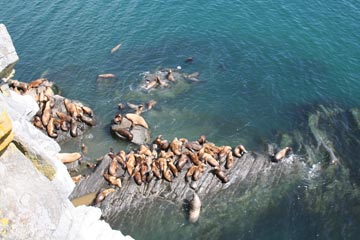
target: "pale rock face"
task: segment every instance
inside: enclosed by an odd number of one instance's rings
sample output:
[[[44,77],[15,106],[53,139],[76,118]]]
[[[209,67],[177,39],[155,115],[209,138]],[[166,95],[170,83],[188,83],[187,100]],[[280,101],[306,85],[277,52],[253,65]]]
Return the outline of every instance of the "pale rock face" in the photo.
[[[12,64],[16,63],[19,59],[19,58],[14,47],[12,40],[4,24],[0,24],[0,77],[3,77],[3,70],[10,66]]]

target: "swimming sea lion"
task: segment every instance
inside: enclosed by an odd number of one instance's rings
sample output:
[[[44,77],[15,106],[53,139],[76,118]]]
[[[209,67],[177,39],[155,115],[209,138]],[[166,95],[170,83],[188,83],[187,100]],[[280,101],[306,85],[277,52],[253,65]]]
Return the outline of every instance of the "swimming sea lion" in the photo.
[[[290,147],[286,147],[282,149],[278,152],[277,152],[273,158],[274,161],[277,162],[281,160],[285,157],[288,152],[292,150]]]
[[[156,79],[149,81],[146,82],[145,88],[144,86],[145,90],[149,90],[157,86],[158,85],[158,81],[157,83]]]
[[[123,128],[119,125],[112,125],[111,128],[116,134],[118,136],[122,138],[124,138],[130,141],[133,139],[133,134],[130,132],[131,131],[125,128]]]
[[[106,73],[104,74],[100,74],[99,73],[98,78],[114,78],[117,76],[114,74],[110,73]]]
[[[100,192],[97,196],[95,200],[96,205],[97,204],[101,202],[111,193],[116,191],[115,189],[111,188],[107,189],[106,189]]]
[[[87,154],[88,153],[88,149],[86,145],[83,143],[81,145],[81,151],[83,154]]]
[[[193,61],[193,57],[188,57],[185,61],[185,63],[192,63]]]
[[[189,203],[189,221],[190,223],[194,223],[198,221],[200,214],[201,205],[201,201],[198,195],[194,192],[192,200]]]
[[[73,152],[75,153],[59,153],[57,154],[57,158],[64,163],[69,163],[74,162],[80,159],[81,158],[81,154],[77,152]]]
[[[122,45],[123,44],[117,44],[116,46],[112,48],[110,52],[111,52],[111,54],[119,50]]]
[[[147,129],[148,129],[148,125],[144,119],[144,118],[136,114],[133,114],[129,113],[125,115],[126,118],[131,121],[134,126],[137,125],[139,125]]]
[[[118,108],[119,110],[123,110],[125,107],[123,103],[118,103]]]
[[[155,100],[149,100],[146,104],[148,110],[152,109],[157,103]]]
[[[171,69],[170,68],[166,76],[167,80],[168,80],[172,82],[176,82],[175,78],[174,77]]]

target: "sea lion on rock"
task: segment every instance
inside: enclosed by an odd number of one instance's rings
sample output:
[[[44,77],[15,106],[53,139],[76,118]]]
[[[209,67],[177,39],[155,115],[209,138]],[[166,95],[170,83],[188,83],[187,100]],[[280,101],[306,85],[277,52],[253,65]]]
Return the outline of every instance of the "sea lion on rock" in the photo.
[[[133,134],[130,132],[131,131],[125,128],[123,128],[119,125],[112,125],[111,128],[115,133],[115,134],[121,138],[124,138],[130,141],[133,139]]]
[[[235,156],[240,158],[241,157],[246,153],[247,153],[247,151],[243,145],[239,145],[237,146],[236,146],[234,150],[234,154]]]
[[[186,173],[185,178],[185,179],[188,183],[190,177],[192,177],[194,173],[197,168],[197,167],[193,165],[193,166],[190,167]]]
[[[115,176],[116,178],[118,168],[117,161],[117,159],[115,158],[113,158],[109,165],[109,167],[108,171],[111,176]]]
[[[197,181],[199,178],[202,172],[203,174],[204,170],[202,165],[201,164],[200,166],[196,166],[196,168],[192,176],[192,179],[195,181]]]
[[[198,195],[194,192],[192,200],[189,203],[189,221],[190,223],[194,223],[198,221],[200,215],[201,205],[201,201]]]
[[[122,187],[121,179],[119,178],[114,177],[116,176],[110,176],[109,174],[105,173],[104,172],[103,177],[111,184],[117,186],[120,188]]]
[[[208,153],[205,153],[202,155],[202,159],[210,165],[214,167],[218,167],[220,166],[218,161]]]
[[[273,156],[272,160],[275,162],[277,162],[281,160],[285,157],[288,152],[292,150],[290,147],[286,147],[282,149],[275,154],[275,156]]]
[[[44,108],[41,118],[42,122],[44,126],[47,126],[51,116],[51,110],[50,101],[47,101]]]
[[[111,188],[107,189],[106,189],[100,192],[97,196],[95,200],[96,205],[97,204],[101,202],[111,193],[116,191],[115,189]]]
[[[172,82],[176,82],[175,78],[174,77],[171,69],[170,68],[166,76],[167,80],[168,80]]]
[[[220,167],[216,167],[215,166],[214,173],[223,183],[227,183],[229,180],[227,176],[225,174],[221,169]]]
[[[66,121],[70,123],[72,118],[72,117],[64,113],[57,111],[56,114],[59,118],[60,119]]]
[[[57,158],[64,163],[71,163],[76,161],[80,159],[81,158],[81,154],[77,152],[73,152],[75,153],[59,153],[57,154]]]
[[[153,162],[151,166],[151,170],[154,175],[159,179],[161,179],[161,173],[158,167],[157,167],[155,162]]]
[[[173,153],[176,155],[180,156],[181,154],[181,143],[178,139],[178,138],[175,137],[171,143],[170,142],[170,147]]]
[[[68,99],[64,99],[64,104],[66,109],[70,116],[71,116],[76,119],[79,117],[79,114],[76,106],[72,101]]]
[[[168,182],[172,182],[171,171],[168,169],[166,169],[163,173],[164,179],[168,181]]]
[[[94,115],[93,111],[90,107],[82,106],[81,105],[82,110],[91,117],[95,116]]]
[[[47,80],[44,78],[40,78],[38,79],[37,79],[33,81],[28,84],[28,89],[40,87],[39,86],[45,81]]]
[[[133,152],[130,152],[127,157],[127,161],[126,165],[128,174],[131,176],[133,173],[135,166],[135,157]]]
[[[134,177],[135,182],[140,186],[142,183],[142,178],[140,172],[137,170],[135,170]]]
[[[35,116],[33,120],[33,125],[40,129],[44,130],[46,129],[44,125],[43,125],[41,120],[39,116]]]
[[[52,117],[50,117],[49,121],[46,128],[47,130],[48,135],[53,138],[55,138],[59,135],[55,132],[54,125],[54,118]]]
[[[77,137],[78,135],[78,124],[76,120],[75,119],[71,119],[71,123],[70,134],[72,137]]]
[[[189,159],[187,155],[186,154],[182,154],[179,159],[176,166],[178,170],[178,171],[182,171],[183,168],[187,163]]]
[[[205,135],[201,135],[199,139],[198,140],[199,144],[201,144],[201,145],[205,143],[206,141],[206,136]]]
[[[117,113],[113,119],[113,123],[118,124],[120,124],[122,120],[122,116],[119,112],[118,115]]]
[[[80,114],[80,120],[86,124],[90,126],[95,126],[95,122],[93,118],[85,116],[84,114]]]
[[[175,163],[171,160],[168,161],[168,166],[171,171],[176,178],[178,175],[178,170],[174,164]]]
[[[133,114],[129,113],[125,115],[126,118],[131,121],[133,125],[139,125],[147,129],[148,129],[148,125],[144,119],[144,118],[136,114]]]
[[[84,177],[80,174],[76,176],[73,176],[72,179],[75,184],[76,183],[80,182],[83,178]]]
[[[230,151],[227,156],[226,161],[226,163],[225,168],[228,169],[232,167],[234,162],[234,159],[231,151]]]

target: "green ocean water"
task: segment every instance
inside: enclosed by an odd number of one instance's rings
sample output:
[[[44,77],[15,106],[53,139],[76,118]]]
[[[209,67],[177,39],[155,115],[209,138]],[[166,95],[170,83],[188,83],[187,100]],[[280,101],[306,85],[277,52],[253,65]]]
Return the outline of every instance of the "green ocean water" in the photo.
[[[159,104],[151,111],[143,114],[151,127],[152,138],[160,134],[169,140],[176,136],[197,139],[199,135],[206,134],[210,140],[218,144],[234,145],[241,143],[253,150],[264,151],[266,144],[275,141],[275,132],[289,132],[299,127],[304,120],[303,116],[312,106],[337,104],[345,109],[360,106],[360,2],[356,0],[292,0],[261,0],[163,1],[115,0],[93,1],[66,0],[50,1],[0,1],[0,22],[6,24],[21,60],[17,63],[15,79],[29,82],[43,75],[56,83],[65,97],[82,101],[94,109],[99,124],[84,136],[62,145],[63,151],[78,151],[82,142],[89,146],[89,156],[94,159],[106,153],[110,147],[129,149],[133,146],[112,137],[109,131],[110,120],[118,112],[117,103],[128,101],[138,103],[155,97]],[[142,73],[166,67],[176,68],[181,65],[183,73],[199,72],[201,82],[180,87],[175,92],[166,92],[162,95],[140,95],[136,90]],[[273,236],[283,239],[300,239],[307,230],[294,224],[286,230],[288,234]],[[234,235],[260,239],[268,239],[261,226],[251,225],[252,231],[259,230],[259,235],[244,234]],[[100,82],[96,80],[97,74],[110,72],[119,76],[115,80]],[[280,207],[264,216],[269,219],[283,215]],[[288,211],[285,218],[298,220],[303,223],[309,219],[297,219],[296,213]],[[333,239],[320,230],[318,237],[313,228],[314,238]],[[110,49],[119,43],[123,45],[115,54],[110,54]],[[237,232],[235,227],[224,234],[224,239],[231,239],[231,233]],[[290,196],[285,203],[289,210],[295,203]],[[190,64],[183,61],[191,56],[195,60]],[[166,239],[162,236],[154,232],[155,237]],[[135,237],[144,235],[129,232]]]

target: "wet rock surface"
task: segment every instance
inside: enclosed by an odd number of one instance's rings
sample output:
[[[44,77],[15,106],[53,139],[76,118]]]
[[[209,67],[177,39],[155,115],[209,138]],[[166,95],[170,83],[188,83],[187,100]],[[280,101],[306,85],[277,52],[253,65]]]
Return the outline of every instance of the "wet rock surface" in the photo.
[[[19,60],[19,58],[14,47],[12,40],[4,24],[0,24],[0,78],[5,77],[6,77],[10,74],[13,69],[14,64]]]

